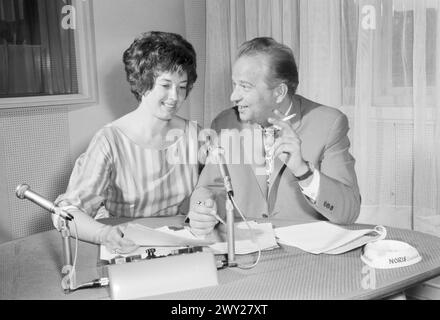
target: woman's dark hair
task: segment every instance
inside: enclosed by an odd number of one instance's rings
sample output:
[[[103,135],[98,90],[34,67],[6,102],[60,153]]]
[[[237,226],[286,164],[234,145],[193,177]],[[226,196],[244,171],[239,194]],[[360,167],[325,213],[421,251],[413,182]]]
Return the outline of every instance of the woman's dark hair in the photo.
[[[268,78],[266,80],[269,87],[274,87],[284,82],[288,88],[288,94],[292,96],[295,92],[299,83],[297,66],[294,57],[292,50],[284,44],[279,43],[272,38],[268,37],[258,37],[243,43],[240,47],[238,53],[238,58],[242,56],[253,56],[261,54],[265,55],[268,59],[269,65],[269,71]]]
[[[186,72],[188,80],[186,94],[187,97],[197,79],[196,66],[196,54],[193,46],[180,35],[172,33],[156,31],[152,31],[144,33],[136,39],[123,54],[123,61],[125,65],[126,76],[132,91],[138,101],[140,101],[145,92],[152,89],[159,73],[166,72],[178,72],[179,74]]]

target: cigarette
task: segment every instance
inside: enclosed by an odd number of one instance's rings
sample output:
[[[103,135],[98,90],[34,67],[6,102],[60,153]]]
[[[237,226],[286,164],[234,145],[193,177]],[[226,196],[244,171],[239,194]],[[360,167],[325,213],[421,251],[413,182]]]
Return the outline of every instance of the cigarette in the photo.
[[[287,121],[291,119],[296,116],[296,114],[292,114],[288,116],[287,116],[280,120],[283,121]]]
[[[296,116],[296,114],[292,114],[290,115],[285,117],[279,120],[282,121],[284,122],[289,120]],[[273,127],[277,130],[281,130],[281,127],[277,126],[278,125],[273,125]]]

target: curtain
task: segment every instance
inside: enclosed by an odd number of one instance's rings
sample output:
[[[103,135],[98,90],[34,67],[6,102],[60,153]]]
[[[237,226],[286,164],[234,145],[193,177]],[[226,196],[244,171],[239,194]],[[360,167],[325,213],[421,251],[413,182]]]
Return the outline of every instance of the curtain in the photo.
[[[212,119],[221,111],[231,106],[229,98],[232,92],[231,73],[232,64],[235,59],[236,52],[240,44],[245,41],[257,36],[271,36],[275,39],[288,45],[294,50],[295,57],[299,58],[299,0],[279,0],[275,1],[259,0],[208,0],[206,4],[206,50],[205,95],[204,115],[205,125],[209,126]]]
[[[343,88],[343,105],[349,114],[352,108],[353,151],[358,163],[357,168],[364,201],[361,220],[387,223],[435,234],[440,236],[439,189],[439,174],[440,148],[438,136],[439,102],[438,60],[439,15],[439,1],[387,0],[364,0],[359,2],[349,1],[342,1],[342,40],[347,48],[353,42],[355,50],[343,52],[344,67],[342,78],[355,80],[353,85],[346,81]],[[375,14],[375,23],[365,23],[371,14]],[[353,25],[357,25],[355,35],[347,27]]]
[[[62,7],[71,3],[71,1],[55,0],[0,0],[0,95],[4,97],[37,95],[46,94],[50,95],[57,94],[69,94],[78,92],[74,37],[74,29],[64,29],[61,22],[63,17]]]
[[[207,2],[207,28],[205,90],[205,118],[212,120],[218,112],[230,106],[229,97],[231,90],[230,71],[236,49],[239,44],[256,36],[271,36],[292,48],[299,66],[300,82],[298,93],[317,102],[338,108],[348,116],[350,124],[351,151],[356,159],[356,167],[362,198],[361,214],[358,222],[377,223],[398,227],[410,228],[440,236],[440,214],[439,210],[440,192],[440,46],[440,0],[254,0],[211,1]]]

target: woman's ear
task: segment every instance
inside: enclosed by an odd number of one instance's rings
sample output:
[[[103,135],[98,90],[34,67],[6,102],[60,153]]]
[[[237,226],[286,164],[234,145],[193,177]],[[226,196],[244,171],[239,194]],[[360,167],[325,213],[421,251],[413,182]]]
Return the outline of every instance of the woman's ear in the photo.
[[[287,85],[285,83],[281,83],[276,87],[274,92],[276,100],[276,103],[281,103],[287,95],[288,91]]]
[[[148,90],[144,92],[141,97],[141,101],[142,101],[147,97],[151,90]]]

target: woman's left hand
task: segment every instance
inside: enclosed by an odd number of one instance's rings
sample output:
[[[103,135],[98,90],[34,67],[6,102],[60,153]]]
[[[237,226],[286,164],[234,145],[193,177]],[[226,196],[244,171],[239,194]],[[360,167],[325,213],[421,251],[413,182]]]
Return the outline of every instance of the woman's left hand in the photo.
[[[123,227],[119,226],[106,226],[100,230],[99,240],[101,244],[105,246],[109,252],[114,253],[126,254],[131,252],[135,250],[140,247],[136,243],[131,240],[127,238],[124,238]]]

